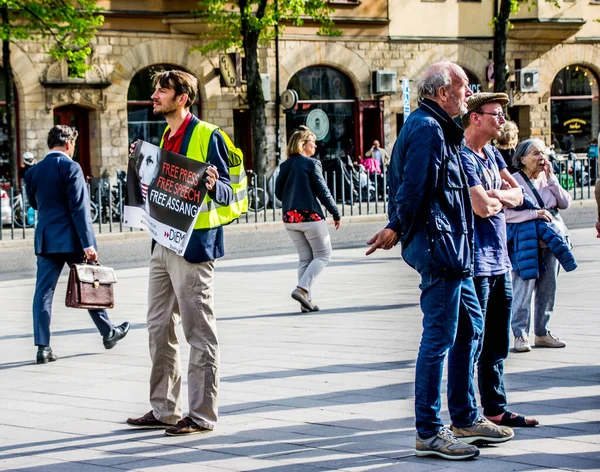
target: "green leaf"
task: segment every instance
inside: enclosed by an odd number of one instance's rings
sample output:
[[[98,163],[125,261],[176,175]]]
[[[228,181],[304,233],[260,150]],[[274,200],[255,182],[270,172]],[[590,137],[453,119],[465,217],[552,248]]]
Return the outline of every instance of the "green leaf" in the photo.
[[[81,78],[89,67],[86,63],[87,58],[91,52],[90,41],[94,38],[98,27],[103,24],[104,18],[100,13],[102,9],[96,5],[95,0],[22,0],[0,0],[0,8],[8,8],[9,18],[8,24],[0,25],[0,36],[2,40],[13,42],[25,40],[31,40],[41,42],[48,46],[47,52],[56,60],[66,59],[69,64],[69,74]]]

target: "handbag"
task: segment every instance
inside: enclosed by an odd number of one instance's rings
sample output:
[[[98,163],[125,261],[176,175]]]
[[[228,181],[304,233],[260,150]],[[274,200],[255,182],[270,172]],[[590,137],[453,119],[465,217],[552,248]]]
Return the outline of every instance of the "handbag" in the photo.
[[[542,209],[546,209],[552,214],[553,218],[552,223],[557,229],[561,235],[564,239],[570,250],[572,250],[573,246],[568,229],[560,213],[558,208],[548,209],[545,204],[543,200],[530,180],[524,172],[521,169],[519,172],[528,185]]]
[[[113,286],[117,281],[115,273],[112,268],[100,265],[98,262],[87,262],[89,263],[71,264],[70,269],[65,301],[66,307],[76,308],[100,310],[114,307],[114,293]]]

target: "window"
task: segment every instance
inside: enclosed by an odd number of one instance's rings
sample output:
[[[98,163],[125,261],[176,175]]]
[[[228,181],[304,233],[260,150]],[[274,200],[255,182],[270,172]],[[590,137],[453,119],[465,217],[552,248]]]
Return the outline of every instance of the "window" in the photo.
[[[354,115],[355,91],[352,82],[345,74],[331,67],[319,66],[314,66],[303,69],[292,77],[287,88],[295,90],[298,94],[299,100],[297,105],[287,113],[286,122],[286,128],[288,139],[294,129],[302,125],[309,127],[315,134],[317,138],[317,157],[323,160],[337,156],[343,153],[352,146],[354,135]]]
[[[597,136],[600,127],[598,120],[600,112],[598,104],[598,80],[594,72],[582,65],[571,65],[563,69],[556,75],[551,88],[551,120],[552,142],[557,150],[564,152],[572,151],[582,153],[586,152],[591,141]]]
[[[0,188],[7,185],[10,181],[10,150],[8,140],[7,113],[7,105],[5,91],[6,86],[5,85],[6,80],[4,70],[0,67]],[[19,121],[18,116],[18,101],[15,89],[15,108],[16,110],[15,123],[17,127],[17,149],[19,145],[18,138],[19,134],[18,129],[18,125]],[[20,170],[20,152],[17,150],[17,165]],[[19,170],[19,178],[22,178],[22,174]]]

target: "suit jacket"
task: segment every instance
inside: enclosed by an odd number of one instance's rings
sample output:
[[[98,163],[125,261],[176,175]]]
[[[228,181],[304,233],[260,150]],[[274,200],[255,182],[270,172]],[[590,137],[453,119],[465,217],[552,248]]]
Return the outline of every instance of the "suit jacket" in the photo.
[[[25,175],[26,192],[31,206],[38,211],[38,220],[35,232],[34,250],[36,255],[55,253],[82,253],[84,249],[92,246],[97,247],[90,214],[90,204],[88,192],[80,165],[61,152],[50,152],[43,160],[31,168]]]

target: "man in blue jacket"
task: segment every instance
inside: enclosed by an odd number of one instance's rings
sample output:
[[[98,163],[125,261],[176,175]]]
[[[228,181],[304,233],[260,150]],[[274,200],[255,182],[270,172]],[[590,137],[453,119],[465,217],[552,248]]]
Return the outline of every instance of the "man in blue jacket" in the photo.
[[[458,65],[445,61],[429,66],[418,86],[420,105],[408,118],[394,146],[388,173],[390,196],[388,211],[389,224],[368,242],[371,246],[367,255],[379,248],[390,250],[400,239],[403,259],[421,275],[421,307],[423,314],[423,331],[416,365],[415,408],[417,434],[415,452],[417,456],[437,456],[452,460],[473,458],[480,454],[475,442],[505,442],[515,435],[510,428],[495,425],[478,415],[473,380],[477,349],[484,325],[473,281],[473,217],[468,187],[460,159],[464,131],[453,119],[466,112],[466,100],[471,94],[465,72]],[[444,360],[448,353],[448,406],[452,423],[451,428],[445,427],[440,417],[442,376]]]
[[[90,202],[83,174],[80,165],[72,160],[78,134],[76,130],[68,126],[56,125],[49,132],[47,142],[50,151],[42,161],[28,170],[25,175],[26,192],[31,206],[38,211],[38,218],[35,234],[34,246],[37,257],[37,267],[36,286],[33,304],[34,342],[38,347],[37,364],[43,364],[58,360],[50,346],[50,326],[53,296],[57,282],[64,265],[82,262],[85,258],[90,261],[97,261],[96,243],[90,215]],[[113,326],[105,310],[89,310],[89,314],[103,338],[104,348],[111,349],[127,334],[130,324],[126,322],[117,327]]]

